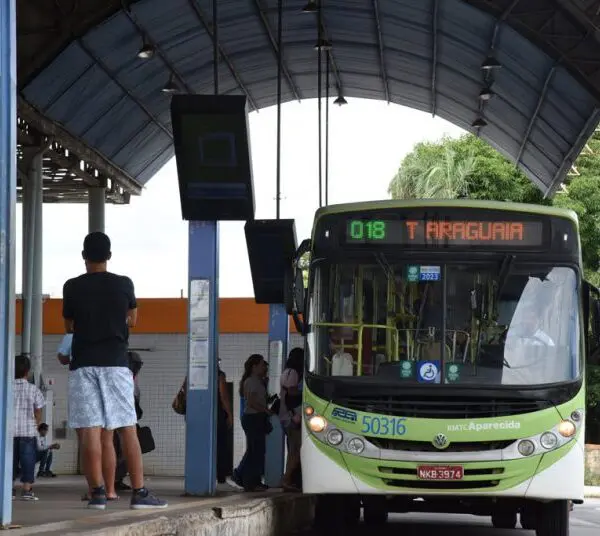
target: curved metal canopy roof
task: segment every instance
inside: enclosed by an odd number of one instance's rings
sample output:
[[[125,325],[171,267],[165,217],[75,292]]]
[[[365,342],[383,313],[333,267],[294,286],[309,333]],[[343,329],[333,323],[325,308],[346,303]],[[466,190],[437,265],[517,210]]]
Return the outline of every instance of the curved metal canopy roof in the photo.
[[[600,47],[596,27],[598,1],[585,0],[323,0],[322,36],[333,45],[328,53],[332,96],[359,97],[385,100],[438,115],[467,130],[476,132],[517,164],[549,196],[557,188],[600,119]],[[43,133],[55,136],[66,147],[89,157],[100,174],[115,179],[135,194],[173,155],[168,95],[161,91],[171,77],[186,92],[212,92],[212,0],[144,0],[125,2],[117,0],[18,0],[18,64],[20,117]],[[251,110],[276,104],[277,54],[277,2],[273,0],[219,0],[220,84],[222,93],[246,93]],[[317,96],[317,15],[301,12],[307,0],[284,0],[283,101]],[[143,60],[136,55],[144,42],[155,49],[154,58]],[[490,86],[495,97],[482,101],[480,93]],[[481,69],[485,62],[499,62],[500,68]]]

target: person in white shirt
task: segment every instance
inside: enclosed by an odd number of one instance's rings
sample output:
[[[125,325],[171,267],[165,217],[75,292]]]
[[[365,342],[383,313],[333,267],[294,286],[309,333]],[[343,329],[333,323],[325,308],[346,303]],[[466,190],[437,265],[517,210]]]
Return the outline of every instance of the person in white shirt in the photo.
[[[40,465],[38,470],[37,477],[48,477],[53,478],[57,476],[51,471],[51,467],[53,460],[53,450],[58,450],[61,444],[55,443],[48,445],[47,440],[47,436],[49,429],[48,424],[42,423],[38,426],[37,449],[37,461]]]
[[[15,361],[15,378],[13,386],[14,419],[13,428],[13,480],[20,474],[22,486],[21,500],[28,501],[38,501],[32,489],[35,478],[36,450],[37,426],[41,423],[42,409],[45,405],[45,400],[41,391],[34,385],[28,381],[31,365],[29,358],[24,355],[18,355]],[[15,491],[13,487],[13,497],[15,497]]]

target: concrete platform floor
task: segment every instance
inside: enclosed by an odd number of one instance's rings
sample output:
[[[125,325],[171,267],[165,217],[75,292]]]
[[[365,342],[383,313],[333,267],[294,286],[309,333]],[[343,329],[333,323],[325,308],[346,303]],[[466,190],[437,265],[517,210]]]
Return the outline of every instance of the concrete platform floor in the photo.
[[[231,504],[243,500],[265,498],[277,493],[282,490],[270,490],[264,493],[246,494],[228,485],[219,485],[217,497],[203,498],[183,496],[184,485],[183,478],[146,477],[146,485],[153,493],[169,501],[169,507],[163,510],[137,511],[129,509],[130,492],[121,492],[119,501],[110,501],[105,511],[88,510],[85,503],[79,499],[86,490],[85,479],[81,476],[59,476],[52,479],[40,479],[33,488],[40,501],[28,502],[19,500],[19,489],[13,502],[13,523],[16,527],[9,531],[11,535],[39,534],[50,535],[100,529],[104,527],[121,525],[143,520],[162,515],[170,515],[178,511],[209,508]]]

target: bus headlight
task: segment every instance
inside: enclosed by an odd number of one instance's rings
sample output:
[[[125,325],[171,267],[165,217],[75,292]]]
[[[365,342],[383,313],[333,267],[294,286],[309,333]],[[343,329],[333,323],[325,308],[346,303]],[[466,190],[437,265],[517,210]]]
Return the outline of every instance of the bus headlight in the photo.
[[[308,420],[308,424],[311,431],[315,433],[320,433],[326,428],[327,424],[326,420],[322,417],[318,415],[314,415]]]
[[[558,442],[558,438],[554,433],[550,432],[545,432],[540,438],[540,443],[542,447],[548,450],[552,450],[557,446]]]
[[[304,410],[305,415],[308,417],[312,416],[314,413],[314,408],[311,406],[306,406]]]
[[[521,455],[526,457],[531,455],[533,454],[535,450],[535,446],[533,442],[529,440],[523,440],[519,442],[518,446],[518,450]]]
[[[364,443],[361,439],[357,438],[353,438],[348,441],[347,445],[347,449],[349,453],[357,455],[360,454],[364,451],[365,445]]]
[[[336,446],[343,442],[343,434],[340,430],[336,429],[332,429],[328,431],[327,436],[327,441],[332,445]]]
[[[563,437],[568,438],[572,437],[576,432],[576,427],[574,423],[568,420],[563,420],[558,427],[558,431]]]
[[[579,423],[582,420],[583,416],[581,411],[580,410],[576,410],[572,412],[571,416],[571,420],[575,422],[575,423]]]

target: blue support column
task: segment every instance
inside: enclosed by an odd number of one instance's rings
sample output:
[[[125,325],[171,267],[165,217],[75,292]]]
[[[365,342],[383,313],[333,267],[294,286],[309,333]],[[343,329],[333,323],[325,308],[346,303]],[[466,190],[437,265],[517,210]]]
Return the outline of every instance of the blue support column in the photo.
[[[189,226],[189,267],[188,370],[188,386],[186,420],[185,489],[186,494],[202,496],[214,495],[216,491],[217,364],[218,352],[218,222],[198,222],[190,221]]]
[[[15,0],[0,0],[0,421],[0,524],[4,527],[10,525],[12,518],[12,460],[13,454],[12,435],[13,403],[15,308],[14,280],[15,276],[15,220],[16,198],[16,11]]]
[[[283,304],[270,304],[269,334],[269,393],[279,393],[280,376],[287,358],[289,339],[289,317]],[[280,485],[284,471],[284,463],[285,441],[279,420],[276,416],[271,418],[273,426],[273,432],[267,436],[265,463],[265,484],[270,487],[276,487]]]

